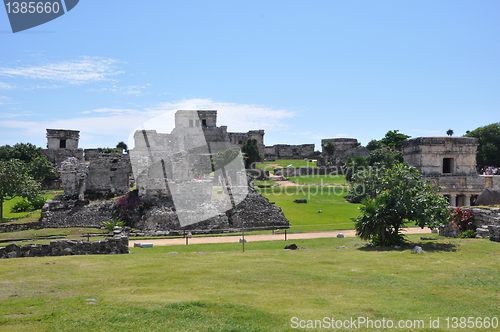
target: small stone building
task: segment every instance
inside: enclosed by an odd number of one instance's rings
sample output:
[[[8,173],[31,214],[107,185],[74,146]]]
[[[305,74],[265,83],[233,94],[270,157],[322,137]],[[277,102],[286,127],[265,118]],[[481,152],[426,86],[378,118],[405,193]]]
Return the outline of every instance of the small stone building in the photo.
[[[43,152],[46,156],[49,161],[56,165],[60,165],[62,162],[68,158],[73,157],[79,160],[83,161],[83,149],[78,148],[79,138],[79,131],[75,130],[53,129],[46,129],[47,144],[47,148]]]

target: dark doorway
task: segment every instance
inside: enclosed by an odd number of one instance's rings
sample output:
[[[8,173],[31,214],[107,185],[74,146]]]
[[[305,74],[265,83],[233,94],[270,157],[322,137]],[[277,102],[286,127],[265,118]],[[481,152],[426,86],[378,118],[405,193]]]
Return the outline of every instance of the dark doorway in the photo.
[[[60,140],[60,144],[59,148],[66,148],[66,139],[62,139]]]
[[[454,161],[454,159],[452,158],[443,158],[443,172],[444,174],[448,174],[453,173]]]
[[[207,124],[206,119],[202,119],[202,127],[207,127]]]

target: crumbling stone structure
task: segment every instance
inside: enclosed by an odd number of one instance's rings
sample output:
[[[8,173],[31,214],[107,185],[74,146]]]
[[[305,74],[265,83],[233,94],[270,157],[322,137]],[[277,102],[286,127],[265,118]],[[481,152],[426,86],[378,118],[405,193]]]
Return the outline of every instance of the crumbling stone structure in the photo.
[[[451,206],[468,206],[473,205],[479,194],[486,188],[500,188],[500,176],[486,176],[478,175],[476,168],[476,158],[477,148],[479,143],[477,138],[469,137],[420,137],[403,141],[403,153],[405,162],[417,168],[423,176],[424,180],[428,180],[433,187],[440,188],[440,193],[448,199]]]
[[[359,145],[357,139],[351,138],[329,138],[321,140],[322,151],[320,155],[317,160],[317,165],[320,167],[329,165],[341,167],[345,161],[350,157],[357,157],[355,156],[367,157],[369,154],[369,150],[365,147]],[[331,155],[326,151],[325,147],[328,142],[332,142],[335,148],[333,154]]]
[[[476,238],[487,238],[493,241],[500,242],[500,208],[496,208],[488,209],[472,207],[463,207],[462,209],[470,212],[473,218],[473,227],[477,233]],[[439,235],[449,237],[457,237],[460,235],[457,227],[452,227],[451,225],[447,225],[447,226],[439,230]]]
[[[51,242],[47,244],[32,244],[17,246],[19,245],[13,244],[7,245],[6,247],[0,248],[0,259],[7,258],[30,257],[56,256],[77,255],[102,254],[124,254],[129,253],[128,242],[128,237],[118,237],[116,238],[109,238],[104,240],[87,242],[88,241],[64,240]]]
[[[276,144],[278,145],[268,146],[265,147],[264,158],[265,160],[286,159],[311,159],[315,158],[320,154],[314,151],[315,145],[313,144],[292,145],[282,144]]]
[[[47,142],[48,149],[44,149],[44,153],[47,157],[56,167],[60,176],[58,187],[64,189],[66,196],[76,196],[83,200],[84,194],[89,193],[101,195],[112,195],[125,194],[129,189],[130,178],[132,171],[129,156],[118,153],[106,153],[102,152],[97,149],[87,149],[83,150],[78,148],[79,138],[79,131],[74,130],[52,129],[47,129]],[[57,187],[52,184],[52,188]]]

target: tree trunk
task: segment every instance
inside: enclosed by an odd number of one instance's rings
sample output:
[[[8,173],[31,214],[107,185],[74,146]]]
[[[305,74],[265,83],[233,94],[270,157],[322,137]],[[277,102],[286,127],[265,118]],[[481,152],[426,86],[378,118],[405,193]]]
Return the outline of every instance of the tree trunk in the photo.
[[[0,197],[0,221],[2,220],[3,216],[3,206],[4,198],[2,197]]]

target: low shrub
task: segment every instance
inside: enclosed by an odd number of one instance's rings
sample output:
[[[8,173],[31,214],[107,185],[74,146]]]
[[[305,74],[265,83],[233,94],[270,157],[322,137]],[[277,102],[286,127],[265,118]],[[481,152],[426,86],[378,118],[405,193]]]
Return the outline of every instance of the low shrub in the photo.
[[[28,200],[24,199],[22,199],[14,204],[11,208],[11,213],[27,212],[28,211],[33,210],[33,206]]]
[[[460,238],[474,238],[476,236],[476,232],[474,230],[470,229],[465,231],[460,234]]]
[[[45,203],[47,199],[46,198],[42,196],[38,196],[30,201],[31,204],[35,210],[37,209],[41,209]]]
[[[122,227],[126,225],[125,221],[117,220],[116,221],[104,222],[103,223],[107,230],[111,232],[113,231],[115,226],[119,226]]]

